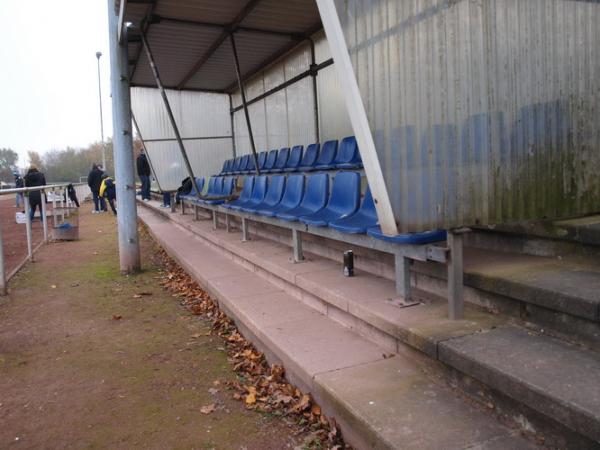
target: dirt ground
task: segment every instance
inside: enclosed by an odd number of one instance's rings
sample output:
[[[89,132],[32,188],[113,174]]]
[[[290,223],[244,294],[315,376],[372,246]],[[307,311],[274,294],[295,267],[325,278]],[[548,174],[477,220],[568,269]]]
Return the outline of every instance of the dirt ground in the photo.
[[[183,309],[173,297],[159,286],[160,269],[152,259],[152,243],[144,239],[141,246],[145,270],[137,276],[119,276],[115,219],[112,215],[91,215],[85,206],[80,217],[80,241],[48,244],[40,249],[35,263],[27,264],[11,282],[9,296],[0,299],[0,448],[38,448],[251,449],[285,449],[301,445],[284,419],[249,411],[216,381],[232,380],[235,376],[228,361],[221,340],[208,334],[208,324]],[[215,411],[204,415],[202,407],[216,405]]]
[[[13,195],[0,196],[0,225],[2,229],[2,234],[4,246],[5,270],[7,274],[16,268],[27,256],[26,228],[24,224],[17,224],[15,220],[15,212],[24,210],[22,203],[20,208],[15,208],[15,199]],[[33,244],[34,248],[42,241],[43,235],[43,227],[37,216],[32,224],[32,230]],[[47,211],[51,211],[52,205],[47,203]],[[49,230],[52,226],[52,219],[51,218],[49,224]]]

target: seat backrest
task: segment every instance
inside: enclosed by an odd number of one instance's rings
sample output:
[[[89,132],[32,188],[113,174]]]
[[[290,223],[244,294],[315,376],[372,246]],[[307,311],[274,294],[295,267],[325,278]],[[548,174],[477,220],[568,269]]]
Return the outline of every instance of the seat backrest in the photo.
[[[249,159],[249,155],[244,155],[241,157],[241,161],[239,169],[240,172],[243,172],[247,170],[250,162]]]
[[[244,202],[250,200],[254,184],[254,179],[256,178],[253,176],[245,176],[244,179],[241,193],[240,193],[239,201]]]
[[[228,159],[225,163],[225,173],[229,173],[232,171],[232,167],[234,160],[232,159]]]
[[[307,146],[300,164],[300,167],[313,167],[316,163],[319,153],[320,144],[315,143]]]
[[[298,168],[303,158],[303,145],[298,145],[291,148],[290,154],[285,166],[287,168]]]
[[[201,177],[196,177],[196,184],[197,192],[199,192],[201,193],[204,187],[205,180]]]
[[[224,177],[216,177],[216,180],[213,186],[213,191],[211,194],[210,190],[208,195],[217,196],[222,195]]]
[[[280,175],[270,177],[267,193],[266,193],[264,201],[264,204],[271,206],[275,206],[281,201],[284,190],[286,180],[284,175]]]
[[[274,166],[277,159],[278,154],[278,150],[274,148],[274,150],[269,151],[264,165],[264,170],[269,170],[273,169]]]
[[[285,166],[287,162],[289,156],[290,150],[289,148],[283,148],[279,150],[278,154],[277,159],[273,167],[275,169],[283,169]]]
[[[228,177],[224,179],[222,189],[220,195],[226,196],[230,196],[232,194],[235,184],[235,178],[233,177]]]
[[[320,153],[318,158],[315,164],[317,166],[328,166],[332,164],[337,154],[337,150],[338,144],[337,140],[330,140],[322,144]]]
[[[340,172],[334,177],[332,189],[327,208],[328,209],[340,214],[352,214],[358,209],[360,201],[360,175],[356,172],[346,171],[348,172]]]
[[[223,174],[226,172],[227,168],[228,160],[227,160],[223,162],[223,165],[220,173]]]
[[[267,153],[269,152],[263,151],[258,154],[258,166],[260,170],[263,170],[264,168],[267,157]]]
[[[208,185],[208,189],[206,193],[206,195],[214,195],[215,185],[217,178],[218,177],[211,177],[209,180]]]
[[[252,203],[257,204],[261,203],[264,199],[266,193],[268,181],[265,175],[256,176],[250,200]]]
[[[377,219],[377,215],[375,206],[371,192],[369,187],[367,187],[360,209],[360,212],[363,214]]]
[[[354,136],[348,136],[343,139],[340,143],[337,155],[334,162],[337,164],[354,164],[361,162],[360,152],[359,154],[357,142]]]
[[[287,177],[285,189],[281,202],[281,205],[286,208],[289,209],[293,208],[297,206],[301,203],[304,193],[304,174],[297,174],[295,175],[291,175]]]
[[[318,210],[324,207],[327,201],[329,186],[329,179],[328,175],[323,173],[324,174],[316,174],[308,177],[306,184],[305,193],[301,205],[314,211]]]
[[[236,157],[234,160],[232,167],[232,171],[235,172],[239,171],[240,169],[240,168],[242,157]]]

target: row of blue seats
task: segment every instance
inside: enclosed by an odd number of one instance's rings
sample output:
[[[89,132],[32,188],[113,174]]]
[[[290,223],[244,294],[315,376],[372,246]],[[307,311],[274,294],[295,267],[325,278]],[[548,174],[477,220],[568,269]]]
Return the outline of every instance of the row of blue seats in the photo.
[[[384,235],[379,226],[374,201],[368,188],[361,203],[361,178],[359,173],[350,171],[340,171],[333,179],[331,190],[329,188],[330,176],[324,173],[307,176],[303,174],[260,176],[245,176],[241,193],[238,199],[228,202],[223,198],[202,200],[196,199],[199,204],[220,205],[227,209],[276,218],[289,222],[298,221],[316,227],[328,227],[344,233],[365,234],[391,242],[403,244],[423,244],[447,239],[445,231],[435,231],[420,233],[410,233],[393,236]],[[205,197],[227,197],[233,194],[235,182],[233,177],[211,177]]]
[[[338,147],[338,140],[330,140],[322,144],[316,143],[308,145],[305,151],[302,145],[298,145],[291,148],[285,148],[262,152],[257,155],[259,169],[260,173],[272,173],[340,169],[357,169],[362,168],[362,162],[356,140],[353,135],[342,139]],[[220,175],[249,174],[255,172],[255,162],[252,155],[244,155],[224,162]]]

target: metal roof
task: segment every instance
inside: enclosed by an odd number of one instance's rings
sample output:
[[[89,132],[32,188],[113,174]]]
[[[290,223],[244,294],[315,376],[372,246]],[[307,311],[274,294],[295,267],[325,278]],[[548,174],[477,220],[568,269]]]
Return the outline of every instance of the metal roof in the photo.
[[[122,11],[120,23],[131,22],[133,27],[129,34],[129,73],[132,86],[156,86],[138,34],[145,33],[165,87],[173,89],[230,92],[237,87],[237,82],[229,34],[233,33],[240,61],[240,67],[243,79],[247,79],[295,47],[322,27],[315,0],[115,0],[116,11]]]

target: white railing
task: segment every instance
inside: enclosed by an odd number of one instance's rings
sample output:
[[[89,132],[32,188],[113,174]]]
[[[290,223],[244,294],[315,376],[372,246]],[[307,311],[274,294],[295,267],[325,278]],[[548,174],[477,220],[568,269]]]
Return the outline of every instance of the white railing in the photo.
[[[26,261],[33,261],[34,252],[44,243],[48,242],[48,234],[46,210],[46,201],[42,198],[41,207],[41,212],[43,228],[43,241],[35,248],[33,248],[32,226],[30,212],[29,193],[39,191],[42,195],[47,194],[53,204],[52,213],[52,217],[60,217],[62,222],[69,214],[70,209],[74,204],[69,197],[66,189],[69,184],[73,184],[78,200],[82,203],[91,193],[89,186],[83,183],[60,183],[41,186],[0,190],[0,196],[15,194],[24,194],[24,205],[26,222],[27,256],[8,277],[5,271],[4,250],[4,244],[1,227],[0,228],[0,295],[6,295],[8,281]]]

